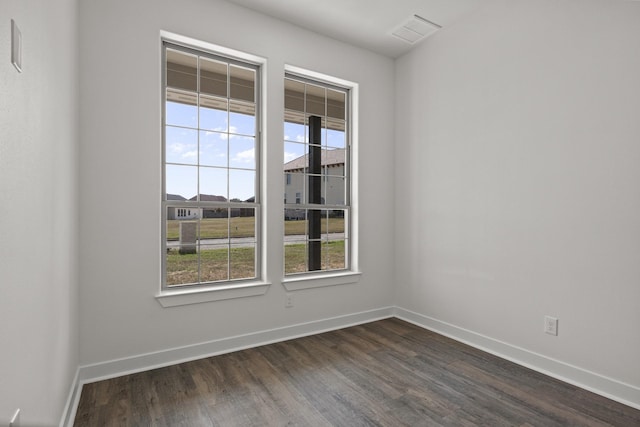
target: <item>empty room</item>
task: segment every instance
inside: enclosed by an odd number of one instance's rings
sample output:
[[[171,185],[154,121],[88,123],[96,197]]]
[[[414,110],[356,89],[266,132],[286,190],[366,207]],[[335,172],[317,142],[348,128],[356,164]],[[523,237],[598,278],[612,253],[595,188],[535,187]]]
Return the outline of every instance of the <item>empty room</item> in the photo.
[[[350,425],[411,426],[640,426],[640,0],[1,0],[0,9],[0,427]]]

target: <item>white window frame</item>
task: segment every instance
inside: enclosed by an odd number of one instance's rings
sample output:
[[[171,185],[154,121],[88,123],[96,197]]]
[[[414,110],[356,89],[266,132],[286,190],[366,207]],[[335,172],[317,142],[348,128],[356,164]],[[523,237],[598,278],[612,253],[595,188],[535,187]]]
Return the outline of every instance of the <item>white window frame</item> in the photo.
[[[288,77],[331,87],[337,87],[347,91],[346,117],[348,134],[346,138],[348,146],[345,162],[345,173],[347,177],[346,202],[348,213],[348,222],[345,226],[345,235],[348,239],[345,244],[346,258],[346,268],[341,270],[312,271],[292,274],[283,274],[282,284],[287,291],[293,291],[314,288],[355,283],[359,281],[362,274],[359,269],[359,250],[358,236],[359,224],[358,193],[358,145],[359,87],[357,83],[291,65],[285,65],[285,72],[283,79]]]
[[[161,83],[162,97],[162,142],[160,146],[162,151],[161,230],[161,286],[156,298],[163,307],[167,307],[229,299],[262,295],[266,293],[270,284],[264,280],[265,274],[263,227],[264,228],[264,216],[262,212],[261,193],[263,186],[262,182],[264,178],[262,157],[259,152],[263,145],[262,137],[263,131],[262,113],[256,115],[257,124],[256,139],[256,185],[255,204],[251,206],[256,208],[256,277],[252,279],[211,282],[167,287],[165,283],[166,271],[166,210],[164,169],[165,161],[164,147],[165,139],[165,97],[164,93],[165,87],[164,79],[165,73],[165,44],[169,44],[227,59],[233,63],[250,64],[257,68],[256,83],[257,87],[256,96],[256,111],[265,112],[265,75],[266,59],[253,55],[193,39],[176,34],[162,31],[161,36],[160,50],[162,77]]]

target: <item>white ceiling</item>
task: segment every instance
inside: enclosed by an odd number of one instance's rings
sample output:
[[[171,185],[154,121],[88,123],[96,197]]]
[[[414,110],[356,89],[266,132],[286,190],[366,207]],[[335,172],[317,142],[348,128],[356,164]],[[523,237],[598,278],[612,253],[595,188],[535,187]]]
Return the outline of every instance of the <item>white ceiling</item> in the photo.
[[[484,0],[227,0],[234,3],[297,25],[324,35],[395,58],[409,51],[413,46],[391,35],[394,30],[414,15],[418,15],[443,27],[450,25],[457,19],[480,6]]]

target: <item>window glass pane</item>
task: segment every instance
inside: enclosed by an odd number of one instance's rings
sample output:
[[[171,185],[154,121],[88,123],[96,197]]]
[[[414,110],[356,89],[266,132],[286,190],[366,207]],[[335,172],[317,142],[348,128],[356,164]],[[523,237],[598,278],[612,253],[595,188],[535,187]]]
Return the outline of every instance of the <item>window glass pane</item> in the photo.
[[[300,122],[294,122],[284,121],[284,141],[293,141],[303,143],[307,141],[307,134],[308,132],[303,120]]]
[[[182,197],[184,199],[188,199],[197,193],[197,174],[198,168],[194,166],[188,166],[166,165],[165,177],[166,181],[166,191],[168,200],[173,199],[174,201],[176,196]]]
[[[307,271],[307,246],[305,240],[292,240],[290,241],[285,241],[284,252],[284,256],[285,274],[302,273]]]
[[[344,238],[345,234],[345,210],[327,210],[328,217],[327,224],[327,229],[322,231],[328,234],[327,238],[329,239]]]
[[[167,210],[166,232],[167,248],[169,250],[177,248],[179,236],[179,224],[180,220],[176,219],[177,213],[178,208],[172,207],[168,207]]]
[[[200,167],[200,201],[227,201],[227,169],[222,168],[204,167]]]
[[[338,270],[346,268],[346,261],[345,240],[331,240],[322,242],[322,270]]]
[[[240,134],[250,136],[255,136],[256,127],[255,112],[255,105],[243,104],[244,103],[230,102],[229,125],[229,132],[233,134]]]
[[[288,79],[285,79],[285,109],[301,112],[304,112],[304,97],[305,87],[304,83]]]
[[[200,57],[200,92],[219,96],[227,98],[228,77],[227,64],[207,58]]]
[[[298,172],[289,172],[285,177],[285,187],[284,185],[285,203],[288,204],[298,204],[305,203],[305,199],[306,175],[302,173]]]
[[[179,208],[169,207],[167,210],[167,226],[166,230],[167,242],[167,248],[165,257],[166,273],[166,281],[168,286],[187,283],[194,283],[198,281],[198,268],[197,245],[198,224],[196,220],[189,220],[179,219],[190,215],[197,214],[197,210],[194,206],[186,207]]]
[[[229,191],[230,201],[239,202],[255,202],[255,181],[256,175],[255,171],[229,169]]]
[[[306,218],[307,212],[305,208],[293,209],[285,208],[285,241],[292,240],[305,240],[307,232],[307,223]]]
[[[242,100],[250,102],[255,102],[255,71],[251,69],[246,68],[233,65],[230,65],[229,72],[230,70],[230,98]]]
[[[327,91],[327,116],[330,117],[340,119],[345,119],[345,105],[346,93],[329,89]]]
[[[233,208],[231,211],[231,215],[229,231],[233,243],[238,243],[255,242],[256,234],[255,208]]]
[[[323,240],[327,240],[328,218],[328,213],[329,211],[325,209],[320,209],[322,210],[317,210],[319,217],[320,231],[320,235],[316,234],[315,238]]]
[[[328,128],[326,131],[326,138],[325,143],[328,147],[333,148],[345,148],[345,143],[346,139],[345,135],[345,131],[343,130]]]
[[[304,223],[300,224],[299,222],[305,220],[306,210],[301,208],[285,208],[284,216],[285,220],[285,235],[289,235],[293,233],[297,232],[301,226],[304,231],[306,226]],[[295,223],[290,221],[298,221]],[[303,230],[300,234],[304,234]]]
[[[198,158],[198,134],[196,130],[169,126],[165,126],[165,162],[170,163],[197,164]]]
[[[305,156],[307,152],[307,145],[290,142],[284,142],[284,161],[285,165],[284,167],[285,171],[306,168],[308,165],[308,158]]]
[[[306,111],[307,115],[325,116],[326,98],[326,89],[322,87],[308,84],[306,86]]]
[[[197,96],[167,90],[166,115],[166,124],[171,125],[196,128],[198,124]]]
[[[229,244],[229,217],[228,219],[229,212],[228,208],[216,207],[210,208],[202,208],[202,218],[200,222],[200,244],[205,244],[209,245],[216,244]]]
[[[346,154],[344,149],[322,149],[322,157],[321,164],[331,170],[330,174],[336,175],[343,174],[336,171],[339,170],[344,171],[345,157]]]
[[[228,114],[227,110],[228,106],[228,101],[217,98],[202,96],[200,96],[199,121],[200,128],[214,131],[225,132],[228,130]]]
[[[323,192],[325,199],[324,204],[335,205],[345,205],[345,187],[346,181],[344,177],[334,176],[326,176],[326,180],[323,179]]]
[[[228,134],[208,131],[200,131],[200,165],[209,166],[213,166],[228,167]]]
[[[170,49],[166,49],[166,82],[167,86],[197,92],[197,57],[194,55]]]
[[[169,247],[165,254],[166,277],[166,285],[169,286],[197,283],[199,279],[199,261],[197,253],[185,254],[181,254],[177,248]]]
[[[230,140],[229,149],[229,166],[243,168],[252,169],[256,169],[255,154],[255,138],[251,137],[236,136],[232,136]]]
[[[255,270],[255,252],[256,254],[255,243],[242,243],[240,244],[232,244],[230,251],[230,261],[229,265],[230,271],[230,279],[247,279],[256,277]]]
[[[200,282],[206,282],[229,280],[228,270],[229,256],[229,245],[210,245],[206,244],[199,247],[200,263]]]

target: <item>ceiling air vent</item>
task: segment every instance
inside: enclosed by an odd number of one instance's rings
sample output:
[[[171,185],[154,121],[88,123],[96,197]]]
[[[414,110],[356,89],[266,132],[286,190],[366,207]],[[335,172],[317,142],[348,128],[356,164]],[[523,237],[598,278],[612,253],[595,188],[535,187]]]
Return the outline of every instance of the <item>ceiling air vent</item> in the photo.
[[[412,15],[407,21],[391,32],[392,35],[410,44],[413,44],[430,35],[442,27],[439,25],[417,15]]]

